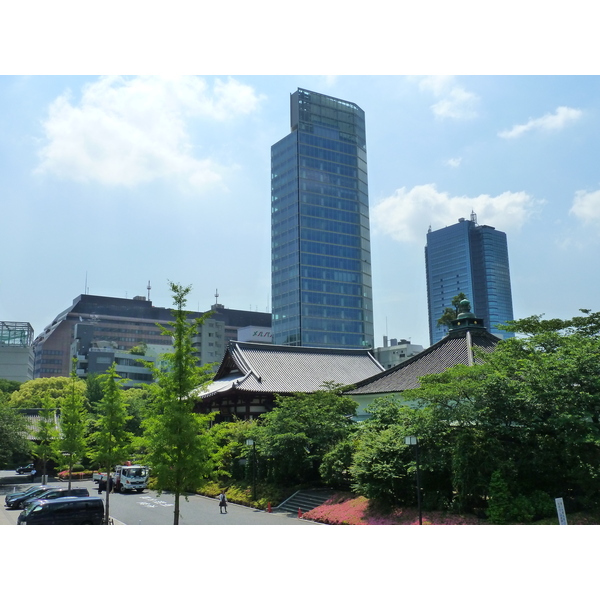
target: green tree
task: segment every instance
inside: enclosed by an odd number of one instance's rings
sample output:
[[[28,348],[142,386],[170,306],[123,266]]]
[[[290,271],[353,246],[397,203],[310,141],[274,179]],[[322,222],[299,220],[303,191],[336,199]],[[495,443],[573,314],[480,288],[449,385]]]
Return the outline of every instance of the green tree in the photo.
[[[257,421],[248,421],[235,418],[233,421],[214,424],[209,431],[217,449],[214,458],[215,469],[214,474],[218,478],[248,480],[252,477],[249,462],[253,458],[250,454],[250,448],[245,441],[256,438]],[[240,463],[240,459],[246,459],[244,463]]]
[[[48,395],[42,399],[41,408],[39,412],[39,420],[35,435],[37,441],[37,445],[34,451],[35,456],[39,458],[42,463],[42,483],[47,483],[47,461],[57,459],[55,445],[59,434],[55,417],[57,411],[55,401]]]
[[[0,401],[6,401],[10,400],[11,394],[19,389],[22,383],[14,381],[0,378]]]
[[[124,400],[119,376],[116,371],[116,366],[114,362],[106,373],[100,377],[104,394],[98,405],[98,415],[95,425],[96,429],[90,437],[93,447],[91,454],[94,461],[106,471],[108,477],[116,465],[128,459],[132,434],[125,430],[127,422],[131,417],[127,413],[127,406]],[[106,485],[105,514],[105,523],[109,525],[109,500],[110,486]]]
[[[414,454],[410,446],[405,445],[405,436],[416,434],[414,428],[417,411],[406,406],[396,397],[384,397],[377,400],[367,408],[370,418],[361,424],[356,436],[356,448],[350,469],[353,490],[371,500],[387,505],[412,504],[416,499],[415,477],[413,471]]]
[[[0,467],[4,468],[14,461],[22,456],[29,456],[30,452],[30,446],[27,440],[27,424],[24,418],[6,402],[0,399]]]
[[[65,395],[62,400],[60,424],[61,434],[56,443],[57,450],[65,456],[69,473],[68,489],[71,489],[72,479],[72,468],[77,462],[85,457],[86,449],[87,412],[84,405],[85,389],[85,383],[82,390],[80,384],[84,383],[76,376],[74,360],[69,389],[65,389]]]
[[[85,378],[86,392],[86,404],[89,410],[92,414],[96,414],[98,411],[98,406],[102,399],[104,394],[102,386],[101,374],[91,373]]]
[[[174,525],[179,524],[180,496],[187,498],[187,493],[196,489],[202,479],[211,473],[213,461],[214,445],[212,438],[206,433],[214,415],[201,415],[194,413],[194,406],[199,391],[212,377],[209,364],[199,368],[193,352],[192,339],[204,318],[188,321],[185,307],[191,287],[184,287],[170,282],[175,306],[173,313],[175,320],[169,329],[161,327],[163,334],[173,338],[174,353],[164,355],[169,368],[162,370],[152,367],[156,381],[152,400],[149,404],[149,416],[144,423],[149,462],[159,490],[169,490],[175,495]]]
[[[462,292],[453,297],[451,301],[452,307],[446,307],[443,313],[437,321],[437,325],[449,327],[450,323],[458,317],[460,304],[462,300],[466,299],[466,295]]]
[[[288,484],[314,481],[320,479],[319,468],[325,454],[350,433],[353,423],[351,417],[356,414],[357,403],[352,399],[342,394],[342,388],[330,382],[325,382],[322,389],[312,393],[297,393],[289,397],[283,396],[276,397],[276,408],[262,416],[262,426],[257,429],[257,451],[269,464],[268,477],[275,482]]]
[[[583,311],[584,315],[572,319],[544,321],[538,316],[511,323],[508,328],[521,335],[501,341],[493,353],[480,355],[485,364],[468,367],[460,365],[442,373],[421,378],[421,388],[403,393],[405,401],[417,401],[430,418],[422,423],[436,457],[439,475],[444,470],[450,474],[457,507],[466,510],[484,509],[494,472],[502,473],[502,481],[519,510],[512,517],[523,520],[539,512],[548,497],[566,497],[573,507],[591,507],[600,502],[600,338],[600,314]],[[496,486],[501,485],[497,475],[493,480]]]
[[[71,377],[54,377],[50,378],[40,378],[27,381],[22,384],[19,389],[13,392],[10,399],[9,405],[14,408],[38,408],[42,406],[42,400],[47,396],[51,397],[56,403],[56,406],[60,407],[65,397],[73,393],[73,385],[77,394],[86,394],[86,385],[84,381],[80,379],[73,380]]]

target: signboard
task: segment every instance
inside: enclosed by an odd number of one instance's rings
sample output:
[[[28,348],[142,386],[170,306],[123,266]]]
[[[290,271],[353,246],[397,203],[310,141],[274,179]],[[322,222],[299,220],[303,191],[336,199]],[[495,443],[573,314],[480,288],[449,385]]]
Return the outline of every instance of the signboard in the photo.
[[[237,336],[238,341],[245,342],[249,342],[272,343],[272,338],[271,329],[269,328],[254,326],[243,327],[238,329]]]
[[[565,511],[564,507],[564,503],[562,498],[556,498],[555,501],[558,516],[559,524],[560,525],[567,525],[567,520]]]

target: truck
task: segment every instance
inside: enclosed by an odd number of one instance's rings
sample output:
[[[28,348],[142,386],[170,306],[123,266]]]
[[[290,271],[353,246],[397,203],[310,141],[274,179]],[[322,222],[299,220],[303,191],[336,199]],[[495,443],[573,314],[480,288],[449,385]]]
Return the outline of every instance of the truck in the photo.
[[[114,472],[110,473],[110,483],[111,491],[114,486],[115,491],[123,493],[132,490],[139,492],[143,492],[147,488],[148,484],[149,470],[147,466],[139,465],[133,465],[129,462],[124,465],[117,465]],[[99,483],[99,492],[106,490],[107,480],[106,473],[99,472],[94,474],[93,479]]]
[[[149,468],[142,465],[135,465],[127,464],[125,465],[118,465],[115,467],[114,480],[115,491],[120,492],[126,492],[132,490],[139,492],[143,492],[148,486]]]

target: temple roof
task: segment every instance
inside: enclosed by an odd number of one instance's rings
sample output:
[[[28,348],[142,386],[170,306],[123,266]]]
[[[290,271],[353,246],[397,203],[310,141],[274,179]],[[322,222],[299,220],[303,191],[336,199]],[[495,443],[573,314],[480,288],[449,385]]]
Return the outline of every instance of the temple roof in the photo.
[[[413,357],[382,373],[370,377],[358,383],[348,394],[354,395],[371,394],[385,394],[401,392],[405,390],[418,388],[420,385],[419,378],[431,374],[438,374],[458,364],[470,365],[481,363],[481,359],[473,353],[473,348],[478,348],[486,352],[493,352],[500,339],[491,334],[484,328],[476,326],[474,327],[459,327],[451,330],[446,337]]]
[[[213,381],[204,392],[200,394],[200,398],[207,398],[232,389],[248,392],[274,394],[289,394],[297,392],[309,393],[319,390],[326,381],[341,385],[349,385],[383,372],[384,368],[379,364],[368,350],[318,348],[251,343],[247,342],[230,341],[226,353]]]

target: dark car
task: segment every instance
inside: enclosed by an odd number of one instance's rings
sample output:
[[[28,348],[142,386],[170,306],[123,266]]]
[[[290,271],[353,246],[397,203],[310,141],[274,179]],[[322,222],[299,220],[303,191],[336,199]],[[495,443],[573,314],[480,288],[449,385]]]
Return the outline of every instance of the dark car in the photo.
[[[30,499],[38,496],[42,493],[48,490],[58,488],[45,485],[40,485],[36,486],[32,486],[22,493],[14,493],[6,496],[5,501],[5,505],[9,508],[21,508],[23,502]]]
[[[38,494],[34,494],[34,496],[25,500],[21,503],[21,507],[25,509],[30,504],[38,500],[47,500],[64,497],[89,497],[89,491],[85,488],[50,488]]]
[[[17,524],[22,525],[98,525],[103,524],[104,516],[104,505],[101,497],[64,497],[48,500],[36,500],[20,513]]]
[[[25,466],[21,466],[16,469],[16,473],[18,474],[31,473],[34,469],[35,471],[35,464],[31,463]]]

